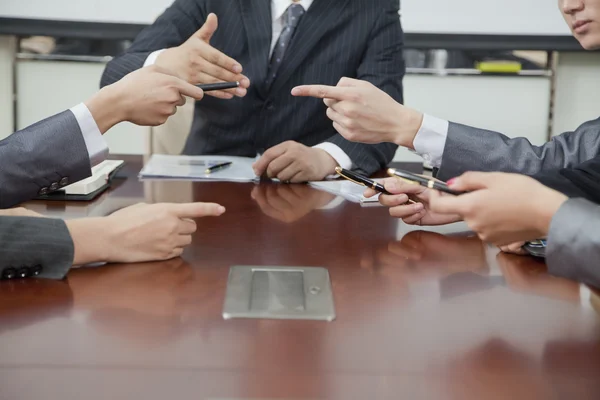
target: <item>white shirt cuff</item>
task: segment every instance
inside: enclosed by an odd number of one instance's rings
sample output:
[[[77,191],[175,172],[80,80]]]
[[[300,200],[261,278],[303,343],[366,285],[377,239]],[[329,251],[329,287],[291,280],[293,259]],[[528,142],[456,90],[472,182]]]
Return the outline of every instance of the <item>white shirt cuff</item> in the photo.
[[[149,55],[145,61],[143,66],[145,67],[156,64],[155,63],[158,56],[166,49],[161,49],[153,52]]]
[[[353,168],[353,162],[345,152],[338,146],[330,142],[324,142],[312,147],[326,151],[337,163],[341,168],[349,170]],[[329,175],[326,179],[333,179],[338,177],[335,175]]]
[[[413,144],[416,152],[422,156],[425,161],[433,167],[438,168],[441,166],[442,158],[449,127],[449,121],[441,119],[425,114],[423,120],[422,124],[414,139]]]
[[[90,111],[84,103],[81,103],[69,110],[74,114],[85,142],[89,157],[91,166],[96,166],[107,158],[109,151],[107,143],[100,131]]]

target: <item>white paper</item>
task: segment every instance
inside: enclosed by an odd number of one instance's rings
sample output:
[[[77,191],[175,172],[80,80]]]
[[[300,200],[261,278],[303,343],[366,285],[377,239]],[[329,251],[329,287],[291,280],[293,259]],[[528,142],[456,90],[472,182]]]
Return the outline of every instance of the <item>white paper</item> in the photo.
[[[202,181],[252,182],[258,179],[253,170],[252,165],[257,159],[252,158],[229,156],[196,156],[166,155],[154,154],[141,171],[139,175],[140,179],[168,179]],[[233,163],[230,166],[213,172],[209,174],[205,173],[209,162],[219,162],[228,161]]]

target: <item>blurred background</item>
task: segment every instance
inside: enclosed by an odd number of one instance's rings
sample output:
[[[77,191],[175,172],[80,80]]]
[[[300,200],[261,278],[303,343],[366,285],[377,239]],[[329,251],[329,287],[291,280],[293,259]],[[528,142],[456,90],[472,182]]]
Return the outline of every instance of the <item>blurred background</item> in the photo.
[[[457,122],[500,131],[510,136],[524,136],[534,143],[541,143],[562,132],[572,130],[584,121],[598,117],[597,105],[600,101],[600,80],[595,77],[600,66],[600,53],[584,52],[571,35],[559,12],[556,1],[540,0],[507,0],[500,2],[483,2],[479,0],[402,0],[400,16],[405,33],[405,54],[407,73],[404,82],[406,104],[427,113]],[[0,139],[15,131],[85,100],[98,89],[101,73],[110,58],[126,49],[141,29],[152,22],[173,0],[1,0],[0,5]],[[152,150],[152,130],[122,123],[107,134],[111,152],[117,154],[145,154]],[[395,157],[397,161],[421,160],[402,148]]]

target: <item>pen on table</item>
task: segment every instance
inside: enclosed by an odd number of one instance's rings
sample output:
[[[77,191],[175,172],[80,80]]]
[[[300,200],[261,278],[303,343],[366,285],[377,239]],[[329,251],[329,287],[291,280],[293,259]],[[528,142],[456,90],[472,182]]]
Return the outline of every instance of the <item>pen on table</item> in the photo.
[[[224,169],[232,164],[232,162],[222,162],[224,163],[217,164],[207,168],[205,171],[206,174],[209,174],[218,170]]]

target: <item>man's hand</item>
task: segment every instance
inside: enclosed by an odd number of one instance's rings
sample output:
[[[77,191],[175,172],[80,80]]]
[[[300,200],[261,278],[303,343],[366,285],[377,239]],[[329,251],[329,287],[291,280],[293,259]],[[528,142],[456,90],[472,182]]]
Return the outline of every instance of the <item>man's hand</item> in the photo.
[[[544,186],[532,178],[523,175],[499,173],[468,172],[460,177],[449,181],[448,184],[451,189],[459,191],[473,191],[459,196],[443,195],[436,191],[432,191],[430,202],[431,209],[435,212],[441,213],[458,214],[463,217],[471,229],[478,233],[479,237],[484,241],[501,246],[507,245],[515,242],[531,240],[547,237],[552,218],[563,203],[567,200],[567,196]]]
[[[244,97],[250,84],[249,79],[242,74],[242,66],[238,62],[212,47],[210,41],[218,26],[218,20],[216,15],[211,13],[202,27],[185,42],[179,46],[165,50],[157,57],[156,65],[173,71],[180,77],[193,84],[224,82],[240,82],[239,88],[223,91],[213,91],[206,94],[223,99],[230,99],[234,96]]]
[[[254,171],[257,176],[263,176],[265,173],[268,178],[276,178],[284,182],[297,183],[311,181],[319,181],[330,175],[334,174],[337,163],[327,152],[321,149],[308,147],[299,143],[292,141],[287,141],[267,150],[257,162],[253,166]]]
[[[171,116],[177,112],[177,107],[186,104],[185,96],[191,97],[197,100],[201,100],[204,94],[201,89],[175,76],[172,72],[156,66],[150,66],[133,72],[129,74],[119,81],[102,89],[93,97],[86,104],[101,132],[104,133],[113,126],[122,121],[128,121],[140,126],[155,126],[162,125]]]
[[[390,208],[389,212],[391,216],[402,219],[406,223],[412,225],[442,225],[457,222],[461,220],[461,216],[435,213],[430,209],[429,202],[432,190],[417,184],[409,183],[398,178],[391,177],[383,181],[386,190],[393,195],[379,195],[379,203]],[[373,189],[367,189],[364,194],[365,197],[371,197],[377,194]],[[409,203],[409,199],[415,201],[415,203]]]
[[[38,213],[27,209],[23,207],[19,207],[17,208],[6,209],[0,210],[0,216],[9,216],[30,217],[42,217],[44,216]]]
[[[196,222],[192,219],[209,216],[219,216],[225,212],[225,208],[217,204],[207,203],[195,203],[175,204],[164,203],[160,204],[139,204],[125,208],[103,218],[75,220],[66,221],[75,245],[75,255],[74,264],[79,265],[100,261],[129,263],[171,259],[180,256],[183,252],[183,248],[192,243],[192,235],[196,230]]]
[[[324,206],[331,202],[336,196],[332,194],[314,189],[307,185],[271,185],[267,184],[254,187],[251,193],[252,199],[257,202],[262,212],[270,217],[285,223],[292,223],[300,219],[314,210]]]
[[[295,87],[292,91],[293,96],[309,96],[323,99],[327,107],[327,115],[332,121],[335,129],[349,141],[373,144],[384,142],[395,143],[403,147],[414,148],[413,143],[415,137],[422,124],[423,115],[398,103],[387,94],[368,82],[347,78],[342,78],[336,87],[321,85],[311,85]]]

